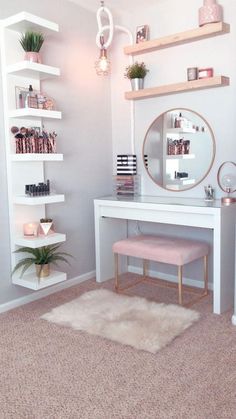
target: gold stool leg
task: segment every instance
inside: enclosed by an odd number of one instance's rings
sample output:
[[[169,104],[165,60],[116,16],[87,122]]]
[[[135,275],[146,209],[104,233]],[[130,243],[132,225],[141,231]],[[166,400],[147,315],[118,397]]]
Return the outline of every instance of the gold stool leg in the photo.
[[[144,259],[143,260],[143,272],[144,280],[148,275],[148,267],[149,261]]]
[[[182,293],[182,266],[178,266],[178,283],[179,299],[179,304],[181,305],[183,304]]]
[[[208,255],[204,256],[204,295],[207,295],[208,293]]]
[[[114,267],[115,273],[114,271],[115,275],[115,288],[116,292],[118,292],[119,286],[119,276],[118,261],[118,255],[116,252],[114,255]]]

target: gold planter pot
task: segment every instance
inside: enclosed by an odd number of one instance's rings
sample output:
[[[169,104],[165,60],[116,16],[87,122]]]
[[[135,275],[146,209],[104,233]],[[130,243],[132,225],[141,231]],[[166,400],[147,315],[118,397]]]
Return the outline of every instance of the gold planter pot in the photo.
[[[41,265],[35,264],[37,277],[40,279],[43,278],[48,277],[50,274],[50,265],[48,264]]]

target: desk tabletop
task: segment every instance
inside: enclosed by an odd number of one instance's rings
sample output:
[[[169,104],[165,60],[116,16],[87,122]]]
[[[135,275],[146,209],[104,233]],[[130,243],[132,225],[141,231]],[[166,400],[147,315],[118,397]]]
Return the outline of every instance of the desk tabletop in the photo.
[[[191,207],[214,208],[225,208],[225,205],[221,203],[221,200],[205,201],[204,198],[192,198],[170,197],[163,197],[143,195],[131,197],[132,196],[123,197],[119,197],[115,196],[107,196],[96,199],[102,201],[124,202],[128,202],[148,204],[176,205],[183,206]],[[232,205],[236,208],[235,204],[230,204]]]

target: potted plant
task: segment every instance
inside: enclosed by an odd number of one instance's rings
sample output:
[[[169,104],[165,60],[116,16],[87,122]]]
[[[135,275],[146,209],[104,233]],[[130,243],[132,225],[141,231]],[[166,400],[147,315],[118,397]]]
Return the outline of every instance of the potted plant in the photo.
[[[126,67],[125,76],[126,78],[130,79],[131,82],[132,90],[138,90],[143,88],[144,84],[144,79],[147,74],[148,70],[144,62],[138,63],[140,62],[135,62],[135,63]]]
[[[39,52],[42,46],[44,41],[44,37],[42,33],[30,31],[25,32],[27,33],[21,35],[20,41],[19,39],[21,45],[25,52],[25,60],[27,60],[33,62],[41,63],[41,58]]]
[[[40,221],[40,227],[41,227],[44,234],[46,236],[49,232],[52,226],[53,222],[54,221],[50,218],[41,218]]]
[[[57,250],[61,245],[50,245],[48,246],[44,246],[36,249],[28,247],[22,247],[16,250],[15,253],[27,253],[30,255],[22,259],[17,263],[12,273],[12,276],[18,269],[22,268],[21,278],[27,270],[33,265],[35,265],[37,275],[40,281],[40,278],[49,276],[50,272],[50,264],[57,264],[57,261],[62,261],[68,263],[66,257],[73,257],[69,254],[64,252],[58,252]]]

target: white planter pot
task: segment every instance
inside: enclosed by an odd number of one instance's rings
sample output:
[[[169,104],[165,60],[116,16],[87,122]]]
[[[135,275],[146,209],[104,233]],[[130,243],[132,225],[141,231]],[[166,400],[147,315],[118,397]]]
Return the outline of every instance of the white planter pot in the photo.
[[[52,226],[53,222],[40,222],[40,225],[43,231],[44,235],[47,235],[49,233],[50,229]]]

